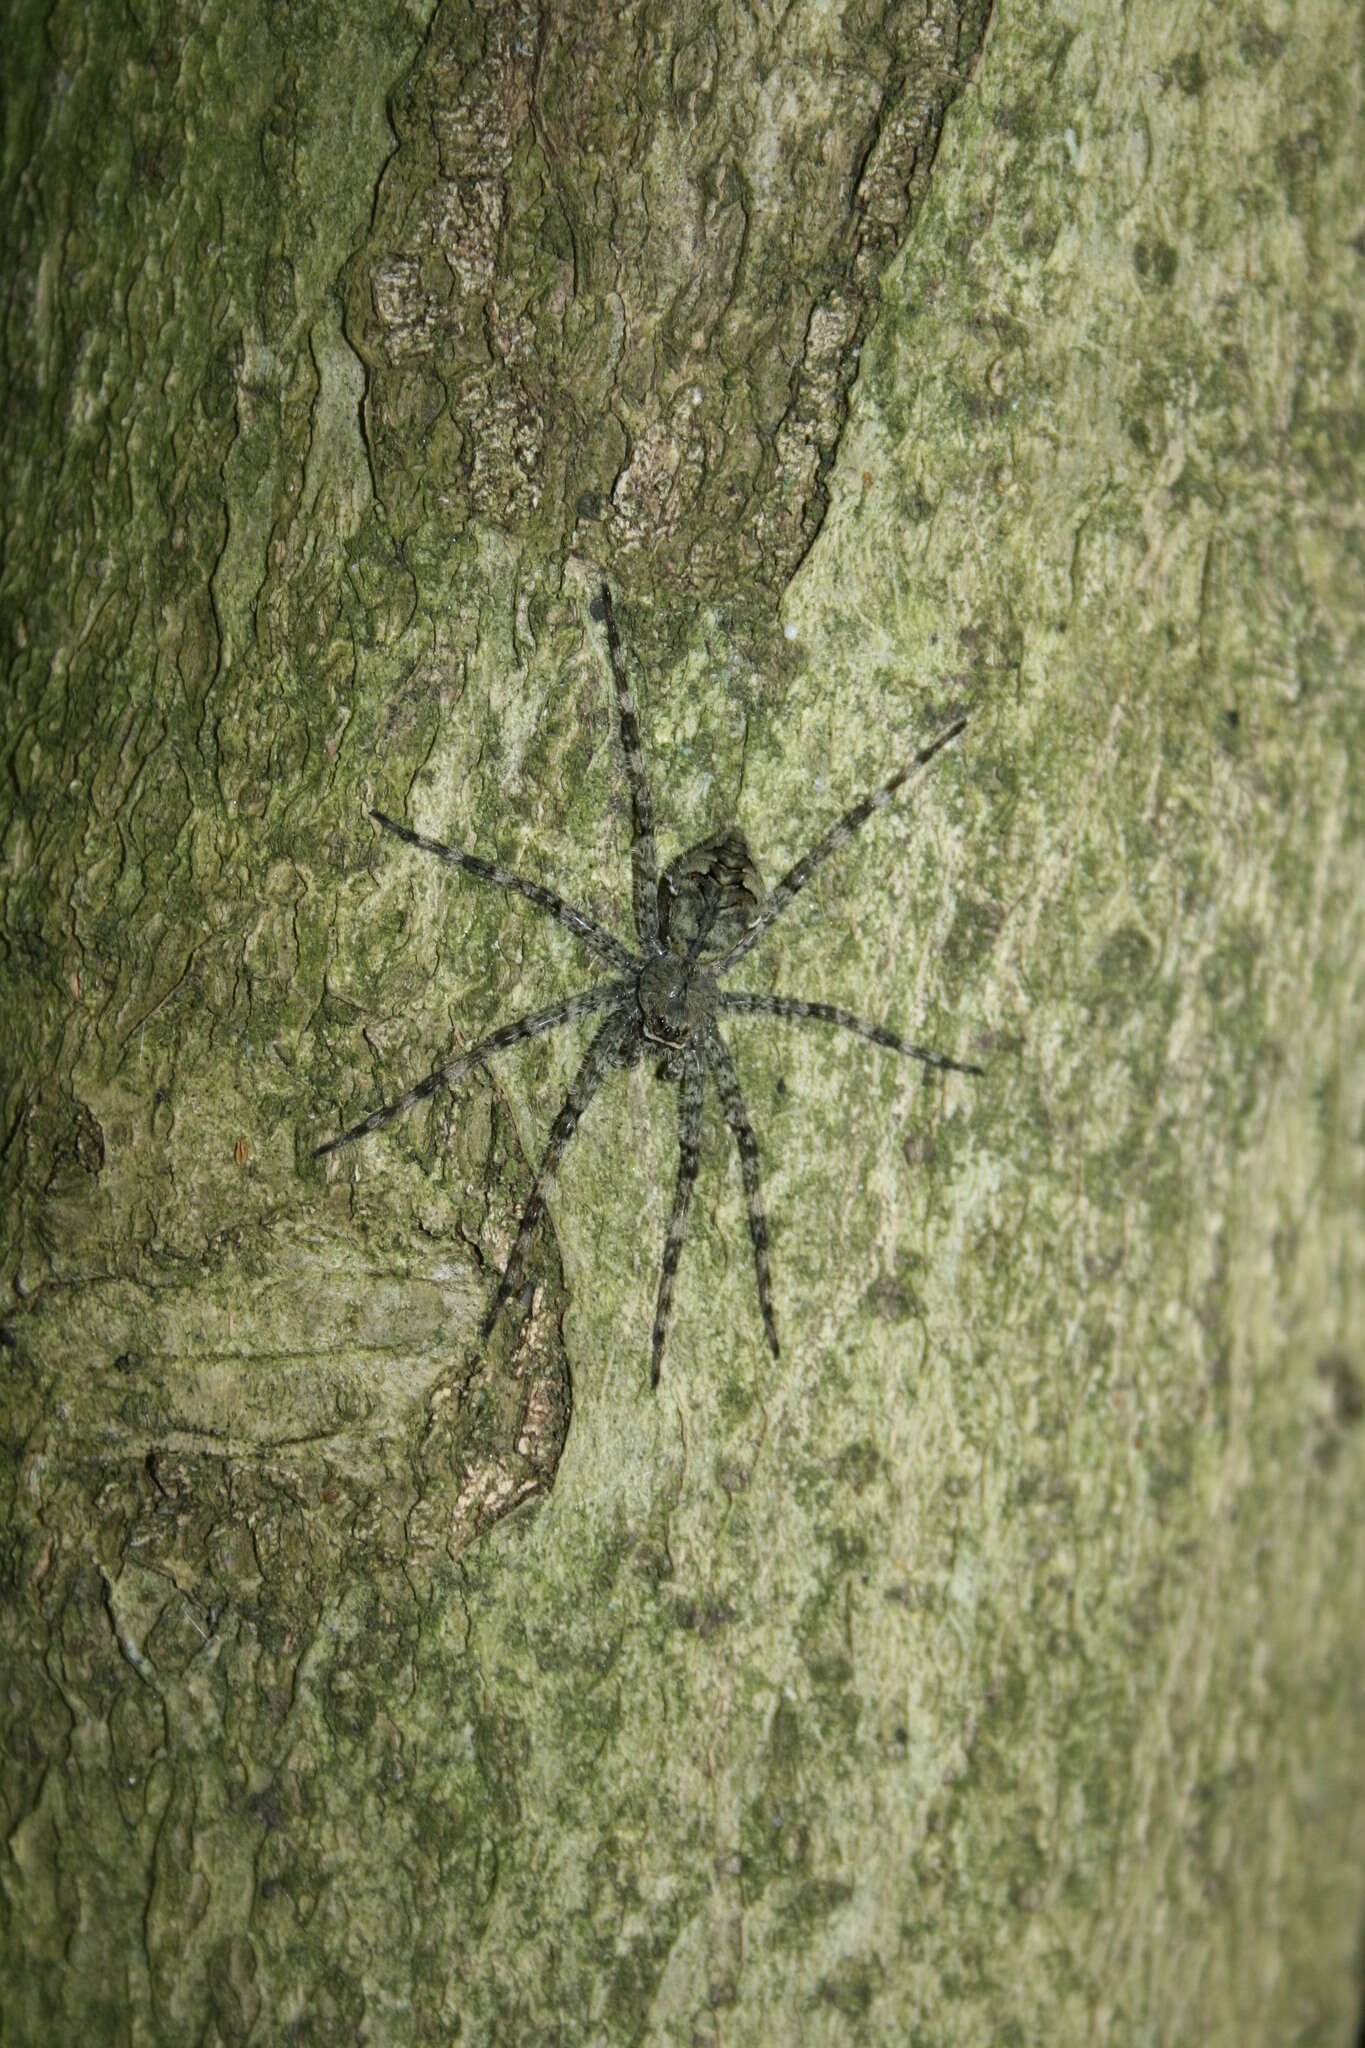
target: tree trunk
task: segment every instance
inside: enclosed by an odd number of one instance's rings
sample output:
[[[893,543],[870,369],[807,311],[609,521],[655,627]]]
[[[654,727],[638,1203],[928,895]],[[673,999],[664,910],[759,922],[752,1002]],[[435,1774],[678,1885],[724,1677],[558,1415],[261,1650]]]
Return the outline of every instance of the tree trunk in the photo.
[[[1354,9],[1217,7],[922,0],[830,11],[570,7],[43,9],[20,2],[11,19],[3,594],[6,1413],[4,2042],[1349,2043],[1363,1923],[1365,1100],[1361,695],[1361,49]],[[643,1063],[602,1089],[564,1161],[525,1293],[485,1343],[479,1325],[591,1026],[523,1045],[340,1154],[314,1148],[491,1031],[602,976],[536,907],[374,832],[371,807],[553,887],[632,943],[629,805],[596,593],[615,592],[666,860],[733,824],[771,884],[856,799],[960,714],[964,740],[827,864],[734,980],[851,1009],[985,1071],[945,1077],[807,1021],[726,1024],[759,1139],[782,1357],[765,1349],[736,1152],[713,1098],[660,1389],[649,1390],[650,1325],[678,1155],[677,1092]]]

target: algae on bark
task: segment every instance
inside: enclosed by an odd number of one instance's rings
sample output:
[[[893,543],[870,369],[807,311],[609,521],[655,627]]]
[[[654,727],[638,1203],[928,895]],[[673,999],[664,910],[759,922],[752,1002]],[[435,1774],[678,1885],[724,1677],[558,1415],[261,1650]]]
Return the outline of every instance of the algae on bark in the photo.
[[[981,8],[391,10],[13,11],[6,159],[4,862],[6,1417],[3,2007],[8,2041],[1348,2041],[1362,1912],[1362,1055],[1361,46],[1351,10],[1009,5],[984,40]],[[648,1324],[676,1148],[670,1096],[639,1072],[601,1099],[561,1177],[530,1326],[479,1346],[478,1317],[576,1048],[534,1046],[328,1172],[310,1147],[441,1054],[583,982],[585,964],[529,911],[373,843],[370,802],[534,872],[609,920],[627,914],[627,823],[606,669],[585,601],[605,569],[627,603],[666,856],[737,816],[769,878],[962,699],[971,743],[906,810],[883,815],[755,957],[768,985],[842,1003],[983,1060],[986,1079],[927,1086],[874,1050],[795,1031],[734,1032],[768,1173],[783,1363],[764,1354],[733,1158],[711,1122],[663,1387],[648,1393]]]

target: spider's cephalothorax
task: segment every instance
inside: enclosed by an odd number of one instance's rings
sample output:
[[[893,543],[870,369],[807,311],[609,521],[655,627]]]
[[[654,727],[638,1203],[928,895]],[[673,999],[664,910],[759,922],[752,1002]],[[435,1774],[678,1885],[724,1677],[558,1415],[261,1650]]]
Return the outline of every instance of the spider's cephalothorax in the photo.
[[[378,1130],[512,1045],[592,1015],[602,1019],[553,1126],[538,1175],[484,1327],[487,1336],[505,1303],[519,1290],[549,1185],[585,1109],[609,1074],[657,1052],[660,1075],[680,1083],[679,1170],[663,1252],[652,1344],[652,1382],[657,1385],[699,1153],[705,1083],[712,1081],[739,1152],[762,1318],[771,1353],[778,1355],[757,1147],[733,1060],[718,1025],[724,1017],[757,1015],[830,1024],[941,1070],[979,1075],[981,1068],[931,1051],[828,1004],[763,993],[723,990],[720,982],[757,943],[822,864],[964,729],[965,719],[953,723],[884,784],[840,817],[766,897],[756,864],[737,829],[722,830],[676,858],[659,877],[651,800],[635,709],[609,591],[604,586],[594,612],[605,624],[633,813],[633,870],[639,954],[547,888],[477,856],[462,853],[373,811],[382,829],[450,865],[532,901],[578,938],[614,975],[579,994],[503,1027],[468,1051],[444,1062],[420,1083],[316,1151],[325,1156]]]
[[[663,951],[644,962],[638,984],[638,1001],[643,1037],[664,1050],[663,1068],[669,1078],[681,1078],[684,1051],[695,1041],[703,1042],[719,1011],[721,999],[716,979],[708,967]]]

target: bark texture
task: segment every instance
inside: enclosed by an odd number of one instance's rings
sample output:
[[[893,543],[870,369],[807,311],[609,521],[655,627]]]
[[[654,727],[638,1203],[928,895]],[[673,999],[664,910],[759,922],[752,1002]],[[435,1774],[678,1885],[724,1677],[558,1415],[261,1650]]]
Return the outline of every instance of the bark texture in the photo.
[[[1037,3],[786,9],[344,5],[13,11],[5,163],[3,1083],[3,2039],[9,2042],[1288,2043],[1349,2043],[1360,1986],[1365,1141],[1361,483],[1362,53],[1354,9]],[[473,1039],[596,978],[563,933],[371,833],[369,804],[533,874],[628,932],[628,818],[605,654],[586,607],[603,572],[620,594],[666,858],[737,820],[769,880],[956,707],[971,710],[968,744],[906,808],[883,812],[755,954],[747,985],[844,1005],[988,1069],[932,1086],[871,1047],[755,1020],[730,1027],[765,1161],[783,1362],[763,1349],[733,1149],[711,1113],[663,1387],[648,1392],[649,1322],[677,1152],[674,1097],[637,1070],[593,1106],[557,1189],[530,1318],[481,1345],[477,1325],[578,1047],[541,1044],[328,1166],[312,1146]]]

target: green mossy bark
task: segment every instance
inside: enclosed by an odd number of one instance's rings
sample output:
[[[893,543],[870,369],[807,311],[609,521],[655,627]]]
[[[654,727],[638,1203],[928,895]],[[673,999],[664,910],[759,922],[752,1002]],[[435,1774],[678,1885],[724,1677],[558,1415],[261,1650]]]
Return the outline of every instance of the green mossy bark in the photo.
[[[511,16],[373,8],[14,12],[4,187],[12,275],[5,352],[4,1231],[4,2042],[1334,2043],[1352,2039],[1364,1905],[1362,1406],[1365,1156],[1360,261],[1362,53],[1354,10],[1004,5],[946,122],[932,175],[908,124],[926,59],[898,11],[785,17],[786,68],[719,16]],[[372,838],[370,802],[511,860],[624,922],[627,818],[592,588],[604,567],[620,588],[667,855],[736,816],[769,878],[954,706],[971,708],[968,742],[910,805],[878,819],[756,955],[747,982],[846,1004],[986,1065],[984,1081],[930,1085],[872,1049],[750,1023],[731,1032],[766,1160],[783,1361],[763,1350],[733,1156],[713,1115],[663,1388],[648,1392],[648,1325],[675,1155],[672,1097],[637,1071],[593,1109],[561,1179],[530,1324],[481,1347],[477,1319],[576,1049],[543,1045],[330,1168],[310,1148],[460,1043],[592,974],[534,915]],[[751,173],[767,133],[801,138],[798,229]],[[637,123],[597,131],[589,85],[635,64]],[[697,134],[721,161],[690,244],[679,221]],[[803,72],[839,76],[823,154]],[[476,268],[494,201],[509,264]],[[734,206],[766,252],[746,271]]]

